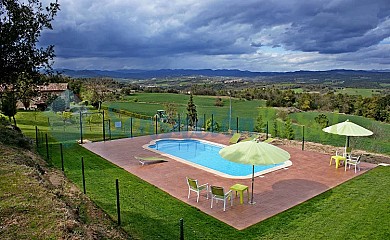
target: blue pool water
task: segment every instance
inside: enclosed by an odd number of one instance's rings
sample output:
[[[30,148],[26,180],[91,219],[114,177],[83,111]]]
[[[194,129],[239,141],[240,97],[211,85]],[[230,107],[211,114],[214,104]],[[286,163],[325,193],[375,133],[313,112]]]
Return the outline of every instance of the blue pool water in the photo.
[[[235,177],[247,177],[252,175],[252,166],[248,165],[235,163],[224,159],[219,155],[219,152],[222,148],[222,146],[215,145],[208,142],[191,139],[178,140],[174,139],[161,139],[163,140],[158,140],[153,144],[149,145],[148,148],[177,157],[184,161],[192,163],[201,167],[211,169],[220,173]],[[257,175],[266,170],[282,165],[284,163],[280,164],[263,166],[255,166],[255,174]]]

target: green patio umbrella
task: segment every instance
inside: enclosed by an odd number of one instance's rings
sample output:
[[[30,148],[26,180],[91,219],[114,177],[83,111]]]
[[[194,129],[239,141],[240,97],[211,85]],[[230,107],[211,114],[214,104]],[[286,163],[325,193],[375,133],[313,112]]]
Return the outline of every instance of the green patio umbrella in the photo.
[[[265,142],[258,142],[253,140],[251,141],[247,141],[241,142],[225,147],[218,152],[225,159],[234,162],[244,164],[252,165],[252,191],[250,204],[254,204],[253,199],[254,175],[254,165],[265,165],[278,164],[286,161],[290,159],[290,154],[286,151],[280,148]]]
[[[362,127],[352,122],[347,119],[346,121],[336,124],[330,126],[323,129],[321,129],[325,132],[339,135],[343,135],[346,136],[346,147],[349,147],[349,137],[352,136],[369,136],[373,134],[373,132]]]

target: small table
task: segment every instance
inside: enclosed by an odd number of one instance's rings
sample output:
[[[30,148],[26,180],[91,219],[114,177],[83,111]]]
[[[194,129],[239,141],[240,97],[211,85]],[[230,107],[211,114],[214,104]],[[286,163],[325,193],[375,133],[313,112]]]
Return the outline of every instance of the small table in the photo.
[[[248,199],[249,202],[249,191],[248,186],[240,184],[236,184],[232,186],[231,185],[230,190],[235,191],[236,191],[236,197],[238,192],[240,195],[240,204],[243,204],[243,193],[246,189],[247,193]]]
[[[346,157],[341,156],[337,155],[336,156],[332,156],[330,160],[330,165],[332,164],[332,160],[334,160],[336,165],[336,169],[339,167],[340,163],[340,161],[344,161],[345,163]]]

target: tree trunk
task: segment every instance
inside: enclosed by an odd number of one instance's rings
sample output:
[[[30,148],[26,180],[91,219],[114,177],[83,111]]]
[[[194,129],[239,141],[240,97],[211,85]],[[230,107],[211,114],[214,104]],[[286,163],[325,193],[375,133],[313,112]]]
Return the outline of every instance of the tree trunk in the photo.
[[[13,116],[14,126],[17,127],[17,125],[16,121],[15,116]]]

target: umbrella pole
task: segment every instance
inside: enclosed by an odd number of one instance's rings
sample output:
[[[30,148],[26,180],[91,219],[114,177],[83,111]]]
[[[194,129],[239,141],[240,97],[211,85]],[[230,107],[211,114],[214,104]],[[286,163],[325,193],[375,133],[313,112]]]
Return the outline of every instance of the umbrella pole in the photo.
[[[349,147],[350,142],[349,139],[350,141],[349,137],[350,136],[347,136],[346,143],[346,147]]]
[[[250,204],[254,204],[257,203],[253,201],[253,197],[254,195],[253,191],[254,187],[254,165],[252,165],[252,177],[251,192],[251,199],[249,203]]]

